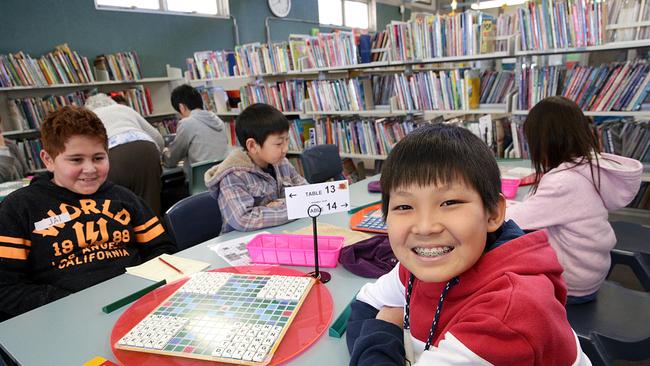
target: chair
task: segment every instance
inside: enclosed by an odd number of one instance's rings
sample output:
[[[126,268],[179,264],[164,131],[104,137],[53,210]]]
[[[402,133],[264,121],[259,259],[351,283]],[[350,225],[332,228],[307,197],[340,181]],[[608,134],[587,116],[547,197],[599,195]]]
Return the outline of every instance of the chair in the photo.
[[[178,251],[188,248],[218,236],[221,232],[222,220],[217,200],[212,197],[209,192],[202,192],[183,199],[175,204],[166,212],[165,219],[168,228],[175,239],[177,245]]]
[[[610,365],[615,360],[639,361],[650,358],[650,297],[650,293],[631,290],[609,281],[605,281],[601,287],[595,301],[583,304],[566,306],[568,320],[578,336],[582,349],[594,365]]]
[[[617,264],[627,265],[631,268],[641,284],[646,291],[650,291],[650,229],[638,224],[620,221],[610,222],[617,238],[616,246],[611,250],[612,268]]]
[[[213,166],[221,162],[222,161],[216,160],[207,160],[205,161],[197,162],[190,165],[189,187],[189,191],[190,195],[194,195],[198,193],[207,191],[204,180],[204,176],[207,170]]]
[[[304,150],[300,157],[304,172],[304,176],[309,183],[321,183],[333,178],[338,179],[344,179],[342,174],[343,168],[337,145],[327,144],[313,146]]]

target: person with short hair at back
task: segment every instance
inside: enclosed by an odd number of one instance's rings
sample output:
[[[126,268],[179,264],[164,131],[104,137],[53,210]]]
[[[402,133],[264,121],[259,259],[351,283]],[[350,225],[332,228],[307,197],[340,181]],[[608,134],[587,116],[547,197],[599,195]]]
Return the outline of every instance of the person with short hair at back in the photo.
[[[250,231],[283,224],[288,222],[284,188],[294,186],[307,184],[305,178],[299,175],[293,166],[287,159],[289,122],[282,112],[267,104],[257,103],[246,108],[237,118],[235,128],[237,137],[242,148],[235,150],[220,164],[208,170],[205,175],[205,182],[212,196],[217,199],[223,219],[222,232],[236,231]]]
[[[41,138],[43,146],[40,156],[48,171],[35,177],[29,186],[17,190],[7,196],[0,206],[0,318],[12,317],[124,273],[126,267],[134,266],[163,253],[174,252],[175,246],[169,239],[160,221],[143,200],[127,189],[107,181],[109,165],[106,129],[97,116],[86,108],[67,106],[47,115],[41,126]]]
[[[381,177],[382,207],[391,247],[399,262],[391,272],[362,287],[351,306],[352,311],[348,321],[347,344],[351,354],[350,365],[539,365],[591,365],[567,319],[565,308],[566,288],[561,276],[562,269],[543,231],[526,234],[512,221],[504,222],[505,200],[500,191],[500,172],[493,154],[486,144],[468,130],[457,126],[435,124],[419,127],[395,145],[384,164]]]
[[[10,181],[18,180],[23,178],[24,174],[28,172],[29,168],[23,155],[16,144],[16,143],[9,139],[5,139],[2,132],[2,120],[0,117],[0,183]]]
[[[608,221],[608,212],[624,207],[633,200],[641,185],[642,164],[637,160],[602,152],[592,123],[575,102],[560,96],[544,98],[531,109],[524,123],[524,132],[529,148],[531,160],[536,172],[536,179],[530,195],[521,203],[513,203],[506,211],[507,217],[513,220],[525,230],[545,229],[549,236],[549,241],[564,269],[563,275],[568,287],[568,304],[584,303],[594,300],[609,271],[611,262],[610,252],[617,242],[614,232]]]
[[[107,130],[109,158],[112,169],[110,169],[108,179],[114,183],[126,187],[144,199],[157,216],[161,216],[162,168],[160,162],[160,155],[164,145],[163,138],[157,129],[155,128],[136,111],[129,106],[118,103],[106,94],[99,93],[86,99],[85,106],[98,116]]]
[[[192,86],[185,84],[177,87],[172,91],[171,98],[172,107],[183,117],[179,122],[176,134],[168,149],[164,149],[163,160],[166,167],[174,167],[183,159],[186,172],[189,174],[191,164],[210,160],[220,161],[225,158],[229,150],[226,126],[220,118],[211,111],[205,110],[201,94]]]

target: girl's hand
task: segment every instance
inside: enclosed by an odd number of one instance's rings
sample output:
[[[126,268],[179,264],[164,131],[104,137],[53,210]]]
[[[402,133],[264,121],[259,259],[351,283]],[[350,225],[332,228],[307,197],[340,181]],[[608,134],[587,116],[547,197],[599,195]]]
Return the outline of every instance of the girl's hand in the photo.
[[[378,313],[376,319],[382,320],[396,325],[402,328],[403,324],[404,311],[402,307],[382,307]]]

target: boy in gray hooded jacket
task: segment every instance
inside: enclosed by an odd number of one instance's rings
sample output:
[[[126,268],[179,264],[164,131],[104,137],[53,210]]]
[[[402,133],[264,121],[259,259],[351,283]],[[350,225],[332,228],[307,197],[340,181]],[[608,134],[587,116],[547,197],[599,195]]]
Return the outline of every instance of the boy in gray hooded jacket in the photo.
[[[179,122],[176,136],[169,148],[164,150],[163,157],[164,166],[175,167],[180,160],[185,160],[186,171],[191,164],[208,160],[224,160],[229,150],[226,125],[214,113],[203,109],[203,101],[199,92],[191,86],[186,84],[177,87],[171,92],[171,102],[173,107],[183,118]]]

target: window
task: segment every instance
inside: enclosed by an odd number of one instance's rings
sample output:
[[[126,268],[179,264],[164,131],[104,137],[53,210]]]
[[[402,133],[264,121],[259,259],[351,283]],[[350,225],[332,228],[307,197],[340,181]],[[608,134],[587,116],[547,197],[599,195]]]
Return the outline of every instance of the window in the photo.
[[[375,5],[374,0],[318,0],[319,23],[324,24],[329,24],[353,28],[374,29]]]
[[[95,0],[96,9],[107,10],[164,13],[171,14],[208,16],[229,17],[229,11],[228,0]]]

